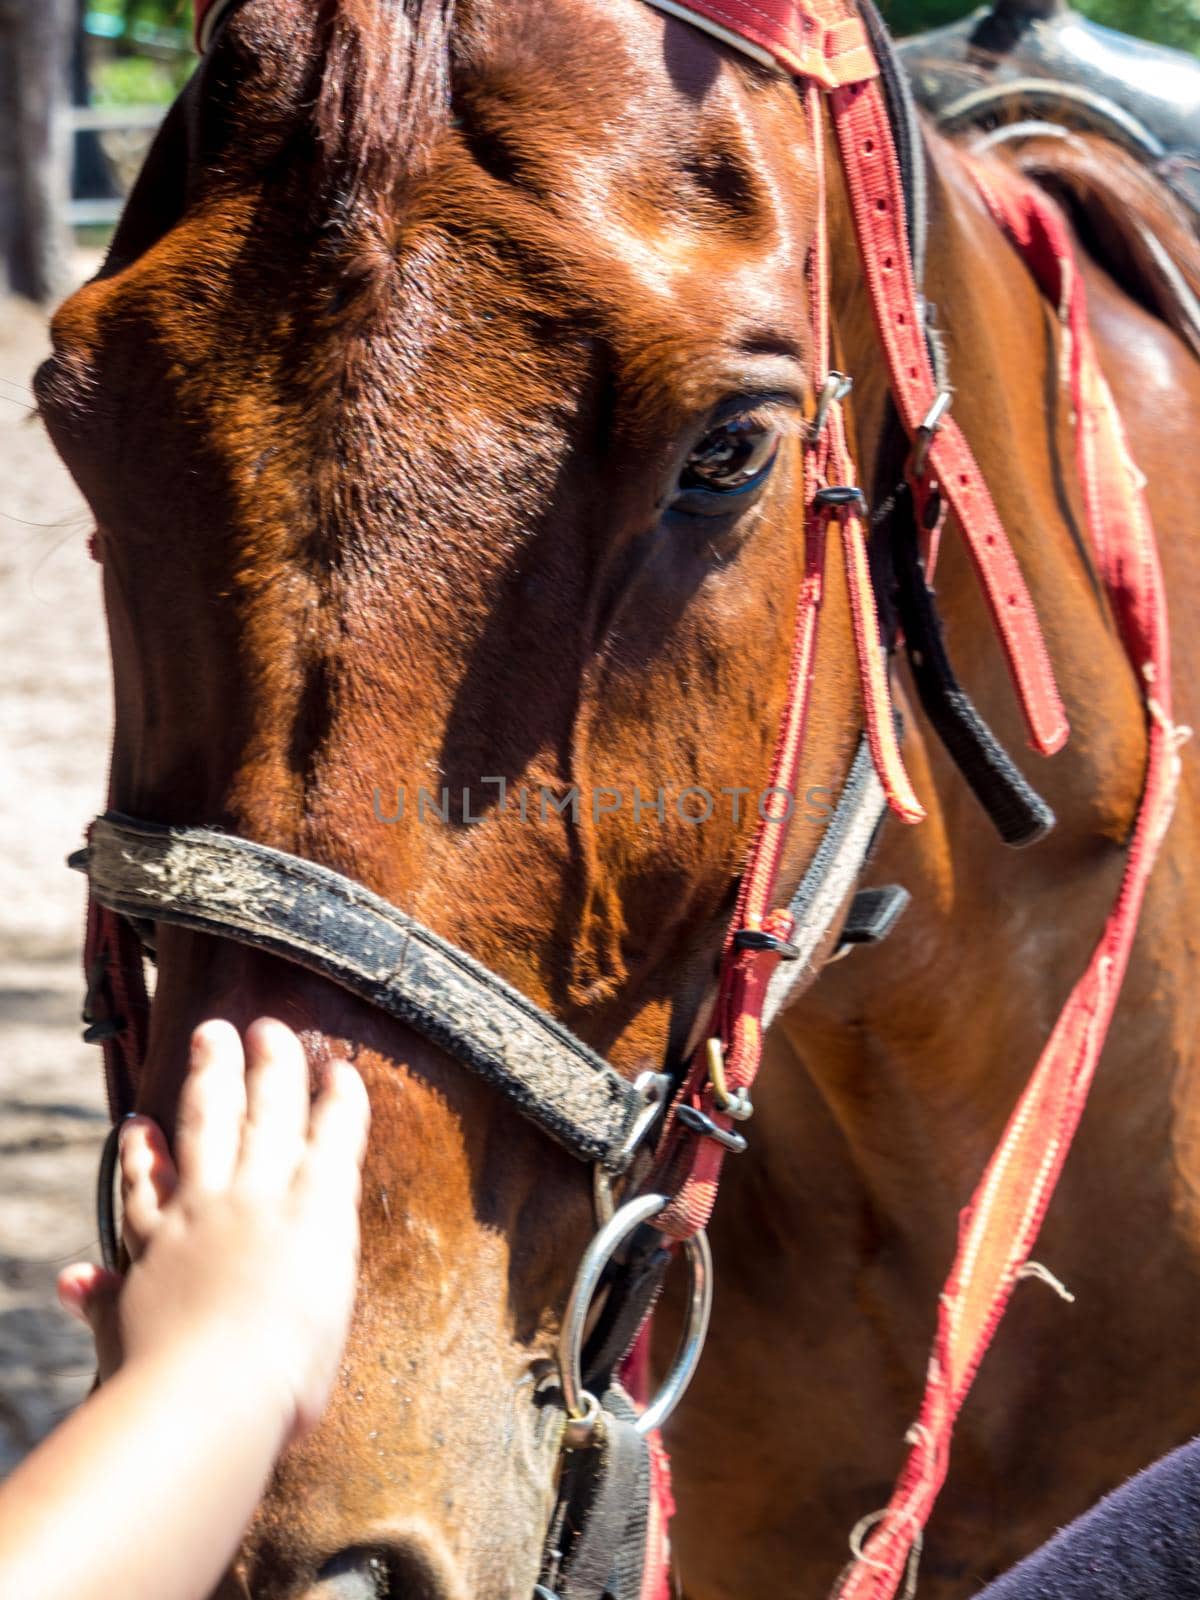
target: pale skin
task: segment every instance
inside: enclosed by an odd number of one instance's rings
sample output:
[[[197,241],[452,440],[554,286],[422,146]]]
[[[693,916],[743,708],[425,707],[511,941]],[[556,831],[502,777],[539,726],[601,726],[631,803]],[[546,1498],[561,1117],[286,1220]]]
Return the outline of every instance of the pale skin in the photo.
[[[0,1594],[40,1600],[204,1600],[231,1560],[278,1454],[319,1420],[334,1384],[352,1310],[358,1264],[360,1175],[369,1119],[366,1091],[355,1069],[338,1062],[313,1100],[303,1046],[284,1024],[261,1018],[241,1037],[227,1022],[206,1022],[193,1034],[172,1159],[160,1129],[146,1118],[130,1119],[121,1136],[124,1239],[133,1264],[123,1278],[84,1263],[69,1268],[59,1277],[60,1298],[93,1329],[99,1354],[101,1386],[0,1488]]]

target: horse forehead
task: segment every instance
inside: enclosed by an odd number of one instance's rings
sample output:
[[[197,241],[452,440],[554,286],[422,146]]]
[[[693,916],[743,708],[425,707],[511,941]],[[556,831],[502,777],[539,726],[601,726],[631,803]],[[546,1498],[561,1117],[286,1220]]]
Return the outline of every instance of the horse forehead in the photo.
[[[486,140],[502,146],[513,178],[520,182],[523,162],[551,177],[566,176],[575,200],[585,199],[588,185],[638,180],[646,196],[676,212],[689,197],[678,190],[681,175],[699,185],[714,224],[722,219],[711,209],[718,178],[746,205],[768,196],[748,193],[756,169],[773,166],[772,125],[796,125],[798,98],[784,82],[720,49],[698,31],[637,0],[537,0],[533,21],[523,0],[486,0],[487,38],[465,49],[452,74],[453,118],[487,163]]]
[[[687,362],[695,344],[708,353],[723,340],[733,347],[743,330],[767,333],[784,308],[790,320],[806,285],[803,274],[815,211],[810,174],[781,164],[796,157],[794,142],[781,154],[754,126],[745,106],[727,102],[668,132],[642,117],[628,137],[597,138],[593,125],[576,137],[577,106],[565,103],[561,120],[515,98],[511,89],[484,73],[463,99],[431,172],[406,192],[403,185],[365,212],[366,227],[348,230],[340,260],[331,255],[334,275],[385,283],[380,305],[407,306],[403,333],[411,356],[418,356],[422,331],[408,314],[414,304],[428,306],[437,346],[463,338],[482,353],[481,328],[499,322],[509,339],[524,321],[533,353],[546,354],[546,331],[553,324],[559,350],[575,328],[639,359],[651,351]],[[561,383],[563,373],[557,357],[549,362]],[[465,382],[471,366],[456,373]]]
[[[71,319],[82,359],[103,343],[104,303],[136,301],[175,357],[160,382],[195,388],[188,374],[204,376],[193,404],[225,430],[213,446],[233,453],[257,482],[266,450],[283,424],[307,451],[312,430],[327,430],[331,408],[361,422],[364,442],[403,426],[414,448],[474,396],[481,417],[555,408],[569,382],[570,346],[586,371],[586,343],[598,333],[618,357],[618,369],[668,399],[703,361],[766,334],[783,309],[790,321],[801,293],[810,186],[797,162],[795,95],[717,51],[702,35],[633,0],[460,0],[450,103],[430,161],[391,169],[400,181],[389,192],[363,196],[334,220],[325,214],[339,191],[314,185],[308,227],[252,227],[254,217],[274,215],[271,193],[232,191],[214,208],[175,231],[133,269],[79,297]],[[295,207],[296,189],[279,185],[278,207]],[[207,381],[224,367],[239,381]],[[194,293],[197,281],[215,287],[207,299]],[[498,359],[519,349],[519,368]]]
[[[131,287],[175,337],[194,329],[198,345],[206,342],[211,322],[256,320],[261,300],[284,305],[314,289],[323,314],[331,296],[352,313],[307,326],[306,342],[338,354],[350,323],[364,325],[409,298],[436,306],[440,331],[451,339],[475,309],[491,317],[494,302],[516,311],[520,286],[549,294],[556,312],[582,315],[607,333],[662,347],[671,333],[686,337],[689,308],[711,327],[710,309],[728,300],[758,309],[788,296],[784,276],[804,251],[805,176],[794,167],[795,96],[715,49],[704,36],[637,0],[458,0],[445,124],[411,161],[403,152],[381,175],[389,187],[373,194],[334,180],[312,186],[307,227],[263,227],[256,238],[244,212],[270,219],[277,209],[297,224],[295,188],[227,194],[207,224],[175,233],[162,262]],[[177,315],[173,281],[191,281],[198,262],[208,282],[228,278],[230,290],[210,319],[189,295],[187,317]],[[206,360],[237,359],[222,339]],[[410,322],[405,343],[411,357],[418,354],[417,328]]]
[[[618,118],[653,106],[680,116],[703,105],[717,86],[734,80],[726,69],[734,60],[731,53],[716,49],[706,35],[639,0],[457,0],[452,29],[452,46],[458,83],[476,71],[513,83],[524,79],[553,101],[555,87],[575,100],[582,118],[598,133],[604,130],[596,115],[603,110]]]

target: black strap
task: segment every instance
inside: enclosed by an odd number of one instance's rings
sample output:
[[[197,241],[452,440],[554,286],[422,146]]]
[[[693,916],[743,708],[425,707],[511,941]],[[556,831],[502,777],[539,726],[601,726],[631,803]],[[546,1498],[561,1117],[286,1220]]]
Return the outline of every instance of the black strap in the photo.
[[[895,488],[889,521],[889,540],[896,582],[895,602],[904,633],[907,656],[923,709],[942,743],[1006,844],[1018,848],[1043,838],[1055,825],[1055,814],[1024,777],[984,721],[957,680],[946,651],[934,594],[926,582],[911,491],[906,483]]]
[[[593,1393],[601,1393],[609,1387],[620,1364],[628,1353],[657,1300],[668,1268],[673,1258],[673,1251],[665,1245],[661,1234],[649,1225],[638,1230],[619,1258],[611,1262],[601,1284],[605,1296],[583,1351],[582,1360],[584,1386]]]
[[[876,944],[886,939],[912,900],[909,891],[897,884],[859,890],[855,895],[840,935],[839,948],[863,944]]]
[[[555,1508],[548,1534],[537,1596],[554,1600],[639,1600],[644,1568],[651,1485],[649,1446],[635,1428],[636,1412],[626,1392],[615,1384],[605,1393],[589,1444],[565,1452]]]

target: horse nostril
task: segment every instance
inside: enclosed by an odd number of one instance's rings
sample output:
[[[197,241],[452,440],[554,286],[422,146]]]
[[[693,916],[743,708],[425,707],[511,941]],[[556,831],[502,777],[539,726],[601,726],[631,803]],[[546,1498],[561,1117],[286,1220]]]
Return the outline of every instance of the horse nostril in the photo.
[[[388,1561],[378,1550],[349,1549],[338,1553],[320,1568],[315,1586],[306,1593],[305,1600],[393,1600]]]
[[[461,1589],[444,1570],[444,1565],[435,1552],[417,1541],[408,1539],[385,1545],[352,1547],[339,1552],[323,1564],[317,1574],[315,1584],[304,1594],[304,1600],[460,1600]]]

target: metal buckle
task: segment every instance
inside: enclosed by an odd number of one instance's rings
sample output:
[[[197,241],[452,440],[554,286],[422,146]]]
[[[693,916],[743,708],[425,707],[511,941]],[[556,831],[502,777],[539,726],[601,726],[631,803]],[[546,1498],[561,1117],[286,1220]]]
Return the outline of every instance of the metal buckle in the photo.
[[[753,1116],[754,1108],[748,1090],[743,1086],[731,1092],[725,1072],[723,1046],[719,1037],[710,1037],[705,1045],[709,1079],[717,1109],[739,1122],[748,1120]]]
[[[734,933],[733,942],[734,948],[774,952],[782,961],[792,961],[800,958],[801,952],[799,948],[778,935],[761,929],[743,928]]]
[[[124,1031],[125,1023],[120,1017],[89,1022],[82,1034],[82,1041],[87,1044],[104,1043],[119,1036]]]
[[[579,1396],[583,1408],[578,1416],[569,1413],[562,1437],[562,1449],[567,1450],[589,1448],[602,1409],[599,1402],[588,1390],[580,1389]]]
[[[812,505],[815,510],[827,510],[839,513],[854,510],[865,519],[868,513],[866,497],[861,489],[854,485],[830,485],[816,492],[813,497]]]
[[[680,1105],[675,1113],[678,1120],[691,1131],[699,1135],[713,1140],[731,1153],[738,1154],[742,1153],[748,1148],[746,1138],[735,1131],[722,1129],[705,1113],[690,1105]]]
[[[850,375],[832,369],[828,374],[818,397],[816,407],[809,431],[810,441],[815,443],[823,432],[831,406],[845,399],[853,389],[854,381]]]
[[[669,1074],[644,1070],[634,1081],[634,1088],[641,1093],[643,1102],[615,1159],[618,1169],[623,1171],[634,1156],[669,1097],[672,1086],[672,1080]]]
[[[581,1448],[590,1440],[600,1408],[595,1398],[583,1386],[581,1356],[589,1308],[607,1263],[629,1236],[664,1210],[670,1202],[664,1194],[648,1194],[627,1201],[597,1233],[583,1255],[567,1305],[558,1344],[558,1361],[564,1404],[569,1418],[563,1440],[567,1448]],[[685,1257],[692,1274],[686,1323],[672,1365],[659,1391],[633,1425],[643,1437],[661,1426],[674,1410],[694,1375],[706,1338],[712,1302],[712,1261],[706,1234],[702,1230],[684,1243]]]
[[[643,1102],[617,1155],[618,1171],[623,1172],[628,1166],[670,1097],[673,1081],[669,1074],[645,1071],[634,1080],[634,1087],[642,1093]],[[598,1164],[593,1169],[593,1197],[596,1220],[603,1226],[614,1214],[613,1177],[607,1169]]]
[[[910,475],[919,480],[924,474],[931,444],[952,404],[953,392],[947,388],[939,391],[925,418],[916,431],[910,462]]]

